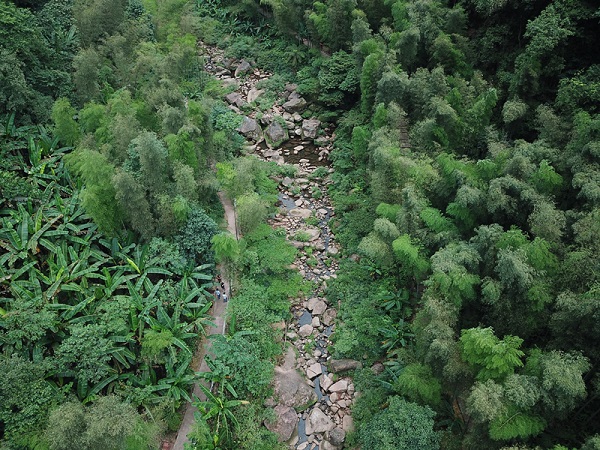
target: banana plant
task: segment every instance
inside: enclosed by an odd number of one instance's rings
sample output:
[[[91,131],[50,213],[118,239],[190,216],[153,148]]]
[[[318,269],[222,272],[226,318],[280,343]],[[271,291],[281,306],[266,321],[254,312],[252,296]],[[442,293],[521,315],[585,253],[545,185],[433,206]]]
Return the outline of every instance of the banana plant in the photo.
[[[168,364],[166,366],[167,376],[159,381],[157,386],[157,390],[163,393],[164,396],[172,400],[173,413],[180,406],[182,398],[190,403],[192,400],[188,392],[193,383],[196,381],[196,375],[192,372],[190,367],[191,361],[191,354],[185,358],[181,360],[177,366]]]
[[[197,420],[205,420],[211,427],[211,431],[214,449],[226,448],[230,448],[235,428],[240,425],[232,411],[239,406],[250,402],[237,399],[237,394],[231,385],[223,378],[216,383],[217,389],[216,395],[202,383],[197,384],[207,398],[203,401],[194,395],[194,400],[193,405],[199,410],[195,415]],[[227,391],[233,398],[229,400],[226,396],[225,391]]]

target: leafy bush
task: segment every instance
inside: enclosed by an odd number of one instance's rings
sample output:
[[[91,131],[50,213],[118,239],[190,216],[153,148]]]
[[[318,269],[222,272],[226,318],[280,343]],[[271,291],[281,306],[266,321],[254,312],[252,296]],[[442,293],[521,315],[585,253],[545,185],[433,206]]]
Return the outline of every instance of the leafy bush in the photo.
[[[437,432],[433,431],[434,418],[435,414],[431,409],[404,400],[394,395],[389,400],[389,406],[364,423],[359,431],[361,447],[376,450],[394,450],[400,448],[408,450],[439,450],[439,437]]]

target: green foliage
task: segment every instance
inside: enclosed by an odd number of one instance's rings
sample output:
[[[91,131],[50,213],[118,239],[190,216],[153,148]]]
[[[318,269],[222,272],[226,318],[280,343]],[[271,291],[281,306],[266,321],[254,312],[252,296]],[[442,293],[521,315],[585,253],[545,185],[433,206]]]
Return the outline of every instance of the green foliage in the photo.
[[[429,263],[424,257],[420,255],[419,247],[412,242],[410,236],[405,234],[392,241],[392,245],[393,251],[395,256],[409,274],[416,278],[420,278],[425,275],[429,268]]]
[[[525,438],[539,434],[546,426],[546,421],[541,417],[524,413],[516,409],[508,408],[506,412],[500,415],[491,422],[489,432],[491,438],[495,440],[508,440],[518,438]]]
[[[85,407],[78,402],[66,402],[51,413],[47,430],[48,439],[52,450],[65,450],[74,447],[96,449],[125,449],[128,436],[134,432],[136,423],[139,419],[135,409],[130,405],[113,396],[99,398],[91,407]]]
[[[66,157],[66,164],[83,179],[84,183],[84,188],[81,192],[82,203],[87,212],[103,232],[109,235],[114,235],[119,228],[119,223],[123,213],[119,205],[115,203],[116,191],[111,181],[114,175],[114,168],[104,155],[90,149],[80,148]]]
[[[190,212],[186,223],[177,235],[175,239],[186,258],[197,263],[209,264],[213,262],[214,258],[212,250],[211,241],[219,231],[218,225],[201,209],[195,209]]]
[[[79,126],[74,119],[76,112],[67,99],[61,98],[54,103],[51,116],[55,126],[55,134],[64,144],[72,146],[77,142],[80,136]]]
[[[64,393],[54,388],[46,378],[47,372],[51,369],[46,362],[33,362],[14,354],[12,356],[4,355],[0,358],[0,365],[3,375],[3,381],[0,385],[0,419],[4,425],[4,439],[8,441],[21,437],[33,430],[38,430],[43,427],[49,411],[54,405],[64,401]]]
[[[218,335],[212,340],[211,351],[214,355],[214,364],[217,369],[222,368],[237,393],[245,398],[262,398],[266,396],[273,374],[274,365],[264,358],[264,350],[260,348],[260,341],[253,341],[252,337],[240,332],[228,337]]]
[[[460,341],[462,345],[462,354],[465,361],[473,366],[477,371],[476,375],[478,380],[497,379],[501,379],[512,373],[516,367],[521,367],[524,365],[520,358],[525,354],[519,348],[524,340],[514,336],[505,336],[502,341],[495,336],[492,328],[478,328],[462,330]]]
[[[371,113],[375,101],[377,84],[381,76],[383,60],[383,54],[379,52],[375,52],[366,57],[363,65],[360,78],[361,100],[361,110],[363,114],[368,115]]]
[[[439,449],[439,436],[433,429],[433,421],[434,413],[431,409],[404,400],[396,396],[391,396],[389,400],[389,406],[375,415],[365,423],[363,428],[359,429],[360,441],[363,447],[376,450],[390,450],[399,448],[415,450],[420,449]]]
[[[267,218],[268,210],[268,206],[265,200],[264,200],[256,193],[242,195],[236,199],[236,210],[239,226],[242,233],[246,234],[252,231]]]
[[[434,407],[440,406],[441,400],[441,393],[442,389],[440,381],[433,376],[430,367],[418,363],[414,363],[405,367],[394,382],[394,391],[399,394],[404,396],[411,401],[420,404],[425,404]]]

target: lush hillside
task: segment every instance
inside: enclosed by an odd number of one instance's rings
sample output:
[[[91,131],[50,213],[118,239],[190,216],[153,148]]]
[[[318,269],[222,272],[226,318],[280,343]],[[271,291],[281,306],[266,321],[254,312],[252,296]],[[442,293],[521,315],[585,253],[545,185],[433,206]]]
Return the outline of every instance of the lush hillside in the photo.
[[[308,40],[325,51],[295,73],[300,87],[331,110],[340,107],[334,163],[334,196],[337,208],[336,232],[350,253],[361,257],[346,260],[346,275],[330,288],[329,297],[343,306],[335,345],[339,355],[385,364],[386,370],[376,377],[369,368],[356,376],[363,393],[353,412],[358,424],[356,443],[369,448],[392,448],[402,431],[392,426],[407,410],[391,406],[397,397],[429,407],[436,413],[434,431],[440,434],[442,448],[554,447],[595,448],[598,430],[597,340],[598,288],[598,153],[597,76],[598,8],[593,2],[539,1],[348,1],[320,2],[267,1],[280,33]]]

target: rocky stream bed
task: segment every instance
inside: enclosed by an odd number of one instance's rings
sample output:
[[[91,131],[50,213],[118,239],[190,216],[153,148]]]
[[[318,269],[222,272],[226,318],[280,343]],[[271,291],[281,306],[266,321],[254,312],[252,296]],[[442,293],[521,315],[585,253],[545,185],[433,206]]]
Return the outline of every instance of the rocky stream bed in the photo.
[[[291,450],[338,450],[344,448],[345,434],[353,429],[350,407],[356,394],[351,378],[342,376],[344,372],[358,367],[359,363],[351,360],[333,360],[329,352],[331,334],[335,332],[336,311],[324,295],[328,280],[336,277],[338,248],[328,224],[334,213],[327,191],[327,179],[311,176],[320,167],[326,167],[325,174],[333,171],[328,165],[328,157],[334,136],[331,128],[323,127],[320,121],[305,113],[311,105],[297,92],[295,84],[287,84],[272,107],[261,112],[255,103],[266,91],[257,88],[257,82],[270,78],[271,74],[260,70],[247,61],[226,59],[222,50],[207,45],[201,49],[206,61],[205,68],[232,90],[224,97],[230,109],[244,117],[238,130],[247,140],[246,151],[268,161],[274,161],[279,164],[294,164],[298,169],[295,176],[280,179],[280,211],[270,222],[271,226],[284,228],[289,239],[299,251],[293,267],[317,286],[310,297],[293,299],[291,306],[293,322],[281,325],[284,329],[286,341],[290,344],[280,366],[275,368],[274,395],[266,404],[274,409],[275,421],[265,423],[266,427],[277,434],[282,442],[287,442]]]

